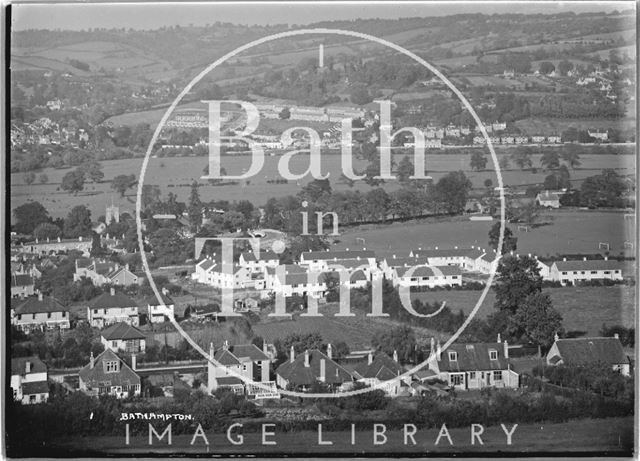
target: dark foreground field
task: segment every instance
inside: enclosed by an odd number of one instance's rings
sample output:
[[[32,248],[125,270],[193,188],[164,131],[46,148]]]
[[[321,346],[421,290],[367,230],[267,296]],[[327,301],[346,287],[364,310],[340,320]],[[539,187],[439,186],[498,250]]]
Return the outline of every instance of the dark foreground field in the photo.
[[[558,424],[520,424],[513,433],[511,445],[507,445],[507,438],[501,426],[486,427],[481,437],[484,445],[477,442],[471,446],[471,431],[470,427],[449,429],[452,444],[443,436],[437,446],[435,444],[440,428],[423,429],[419,427],[414,437],[416,445],[408,438],[405,446],[403,430],[386,431],[387,440],[385,444],[373,445],[373,430],[355,432],[355,445],[351,445],[351,432],[328,432],[323,434],[323,441],[332,441],[334,445],[318,445],[318,433],[314,431],[279,433],[267,437],[267,441],[275,441],[276,445],[263,445],[261,432],[245,434],[242,445],[232,445],[223,433],[207,433],[208,447],[201,436],[191,445],[193,434],[173,436],[171,446],[167,445],[166,436],[163,441],[154,440],[154,444],[149,447],[148,436],[131,437],[129,446],[125,445],[124,427],[122,437],[91,437],[61,440],[55,446],[46,448],[48,455],[63,454],[67,456],[99,454],[119,455],[136,454],[150,454],[165,455],[180,453],[207,455],[258,454],[272,455],[277,454],[345,455],[352,454],[389,454],[393,453],[414,455],[430,453],[503,453],[525,453],[530,455],[548,453],[571,453],[576,455],[594,453],[623,456],[631,455],[633,448],[633,417],[588,420],[580,420]],[[165,426],[158,423],[156,429],[160,434]],[[513,424],[507,423],[506,430],[511,430]]]

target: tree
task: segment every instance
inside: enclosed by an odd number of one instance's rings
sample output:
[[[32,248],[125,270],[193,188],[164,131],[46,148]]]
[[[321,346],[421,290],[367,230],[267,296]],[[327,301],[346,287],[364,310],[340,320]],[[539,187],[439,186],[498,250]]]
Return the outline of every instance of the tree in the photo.
[[[580,193],[581,200],[584,206],[620,207],[624,205],[624,201],[622,199],[622,195],[626,189],[625,185],[621,177],[613,169],[606,169],[599,175],[588,177],[582,182]]]
[[[512,159],[519,168],[523,170],[528,167],[531,168],[532,164],[531,156],[528,150],[520,149],[518,148],[512,155]]]
[[[563,151],[562,156],[562,160],[569,165],[571,169],[575,169],[577,167],[581,165],[579,152],[569,147]]]
[[[35,237],[41,240],[46,240],[47,238],[52,239],[57,239],[61,234],[61,229],[53,223],[45,222],[40,224],[35,228],[34,233]]]
[[[78,192],[84,190],[85,177],[84,172],[79,169],[74,170],[69,172],[64,175],[62,181],[61,185],[61,189],[77,195]]]
[[[485,155],[481,151],[476,150],[471,156],[470,161],[470,167],[476,171],[480,171],[485,169],[488,161]]]
[[[503,238],[502,254],[504,255],[508,254],[512,251],[516,252],[517,246],[517,237],[513,236],[511,229],[505,225],[504,237]],[[499,241],[500,226],[500,222],[496,222],[491,228],[488,234],[489,240],[488,245],[495,250],[497,250]]]
[[[542,289],[542,279],[537,262],[534,258],[527,256],[512,256],[508,255],[501,259],[498,265],[496,282],[494,288],[496,297],[494,306],[499,311],[504,311],[511,314],[515,314],[520,304],[529,296],[536,293],[540,293]]]
[[[97,161],[92,161],[81,166],[82,170],[86,175],[93,183],[97,183],[101,181],[104,177],[104,173],[103,173],[101,164]]]
[[[491,189],[493,185],[493,181],[489,178],[488,178],[486,179],[485,179],[484,183],[485,189],[486,187],[489,191]]]
[[[560,164],[560,160],[557,152],[553,151],[546,151],[542,156],[540,160],[541,165],[546,169],[555,169],[559,168]]]
[[[132,175],[119,175],[115,177],[112,181],[111,188],[115,190],[120,193],[121,197],[123,197],[128,189],[132,187],[137,183],[135,175],[131,174]]]
[[[284,107],[280,112],[279,114],[279,118],[284,120],[285,119],[290,119],[291,115],[291,112],[289,108],[288,107]]]
[[[544,61],[540,63],[540,65],[539,70],[541,74],[545,74],[546,75],[551,74],[554,70],[555,72],[555,67],[552,62],[546,61]]]
[[[48,176],[44,173],[42,173],[39,177],[39,181],[41,184],[45,184],[48,183]]]
[[[199,192],[199,186],[198,182],[194,180],[191,186],[191,190],[187,210],[192,229],[193,231],[197,231],[200,226],[202,222],[202,203],[200,199]]]
[[[383,352],[391,357],[396,351],[400,361],[406,362],[412,357],[416,347],[416,340],[414,332],[408,325],[402,325],[382,330],[378,330],[374,335],[371,342],[372,346],[377,350]]]
[[[499,166],[502,171],[506,170],[510,167],[510,163],[509,158],[508,156],[502,156],[499,161]]]
[[[409,157],[405,155],[398,165],[397,169],[396,174],[400,183],[408,183],[409,179],[414,173],[414,166]]]
[[[525,298],[518,308],[511,320],[512,326],[511,330],[519,338],[547,348],[551,346],[554,340],[554,334],[562,332],[562,317],[560,313],[554,309],[549,295],[541,292],[534,292]]]
[[[50,218],[47,209],[39,202],[35,201],[33,202],[29,202],[14,208],[13,215],[15,219],[15,223],[12,229],[17,233],[29,235],[33,233],[35,228],[42,223],[49,222]]]
[[[565,60],[560,61],[558,65],[558,70],[560,74],[560,75],[565,76],[569,73],[568,72],[572,70],[574,66],[571,62],[565,59]]]
[[[30,171],[28,172],[26,172],[23,176],[24,183],[30,186],[35,182],[36,178],[36,176],[34,172]]]
[[[441,178],[437,183],[435,187],[437,199],[447,213],[461,213],[466,205],[468,194],[472,187],[472,183],[461,170],[456,172],[451,172]]]
[[[89,209],[83,205],[79,205],[72,208],[64,222],[63,231],[64,235],[69,238],[76,238],[82,236],[87,236],[91,234],[92,230],[91,213]]]

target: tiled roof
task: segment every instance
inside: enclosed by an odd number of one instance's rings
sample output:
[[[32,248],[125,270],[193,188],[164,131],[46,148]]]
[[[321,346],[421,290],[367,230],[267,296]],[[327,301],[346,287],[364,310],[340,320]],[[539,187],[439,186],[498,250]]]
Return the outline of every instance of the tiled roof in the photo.
[[[316,260],[335,260],[362,259],[375,258],[375,254],[374,251],[368,250],[362,250],[352,251],[347,250],[343,251],[321,251],[303,252],[302,257],[305,261]]]
[[[386,264],[390,267],[409,267],[425,265],[429,265],[428,257],[422,255],[418,257],[413,257],[395,258],[391,257],[386,259]]]
[[[442,352],[442,360],[438,362],[438,366],[441,371],[459,372],[466,371],[507,370],[509,361],[504,356],[504,343],[476,343],[474,344],[453,344],[446,350]],[[491,360],[489,351],[494,349],[497,353],[497,360]],[[452,361],[449,358],[450,352],[457,352],[457,359]]]
[[[460,275],[462,273],[460,267],[456,266],[418,266],[414,271],[410,277],[421,277],[444,276]],[[401,267],[396,269],[396,271],[399,277],[403,277],[407,271],[408,271],[412,268],[408,267]]]
[[[108,327],[101,332],[101,336],[108,340],[119,340],[121,339],[126,340],[141,339],[145,339],[145,335],[139,330],[132,326],[128,324],[123,322],[119,322]]]
[[[364,281],[368,280],[368,279],[363,270],[360,269],[355,271],[351,274],[350,279],[351,282],[355,282],[364,280]]]
[[[145,303],[146,304],[152,306],[157,306],[161,305],[158,301],[158,300],[155,294],[152,295],[146,298]],[[163,304],[168,306],[171,305],[175,304],[171,297],[163,293],[159,293]]]
[[[404,371],[401,365],[386,354],[381,352],[380,352],[375,355],[371,364],[364,362],[357,366],[355,370],[362,378],[377,378],[381,380],[388,380],[398,376],[398,374],[402,374]]]
[[[305,367],[305,353],[300,353],[292,362],[288,360],[277,368],[276,373],[294,386],[301,385],[308,386],[320,380],[320,360],[325,359],[325,382],[331,384],[340,384],[352,380],[352,375],[345,369],[332,360],[319,350],[311,350],[309,353],[309,367]]]
[[[355,269],[362,267],[369,267],[368,261],[360,259],[361,260],[353,259],[340,259],[338,260],[332,260],[327,262],[330,267],[335,265],[336,266],[341,266],[348,270]]]
[[[248,358],[252,361],[265,361],[270,360],[268,356],[254,344],[246,344],[242,345],[236,345],[231,347],[231,351],[233,355],[240,359]]]
[[[22,391],[23,395],[29,395],[38,394],[49,393],[49,387],[47,381],[38,381],[34,382],[27,382],[22,384]]]
[[[251,262],[259,260],[262,261],[271,261],[275,260],[279,261],[279,256],[275,253],[271,251],[260,251],[258,259],[256,257],[254,252],[243,252],[242,255],[243,259],[248,262],[252,261]]]
[[[228,366],[238,365],[241,363],[236,356],[228,350],[222,349],[223,350],[216,351],[214,355],[215,360],[218,361],[221,365]]]
[[[622,270],[622,265],[619,261],[613,260],[568,260],[566,261],[556,261],[555,264],[559,271],[598,270]]]
[[[537,198],[540,200],[547,201],[554,201],[559,200],[560,196],[564,194],[560,191],[545,191],[540,193],[539,193]]]
[[[109,291],[98,296],[90,301],[88,306],[93,309],[117,308],[130,307],[137,307],[137,303],[124,294],[120,292],[115,292],[113,297]]]
[[[81,379],[86,383],[92,387],[98,387],[102,385],[107,386],[116,386],[140,384],[140,377],[110,349],[107,349],[95,358],[93,369],[89,364],[82,368],[78,373]],[[103,363],[108,361],[115,361],[119,362],[120,369],[116,372],[105,372],[105,367]]]
[[[414,256],[421,257],[433,258],[452,257],[469,257],[475,259],[481,256],[483,252],[481,250],[474,248],[453,248],[449,249],[427,249],[417,250],[413,252]]]
[[[29,362],[31,363],[31,369],[30,373],[42,373],[47,371],[46,365],[36,356],[32,356],[28,357],[12,358],[11,361],[11,369],[12,375],[26,375],[26,363]]]
[[[11,287],[26,286],[33,285],[34,282],[32,277],[28,274],[24,274],[16,275],[15,274],[11,276]]]
[[[215,262],[212,260],[207,258],[205,259],[204,259],[197,264],[197,266],[201,267],[205,271],[209,269],[215,265]]]
[[[34,296],[35,297],[30,297],[16,307],[16,314],[27,314],[49,312],[69,312],[65,307],[53,297],[43,296],[42,300]]]
[[[243,384],[243,382],[240,378],[233,376],[229,376],[225,377],[216,377],[215,379],[218,385],[220,386],[241,385]]]
[[[613,365],[616,364],[628,364],[629,360],[624,351],[618,338],[610,338],[598,337],[596,338],[588,338],[560,339],[555,342],[562,359],[565,364],[570,365],[582,365],[599,362]]]

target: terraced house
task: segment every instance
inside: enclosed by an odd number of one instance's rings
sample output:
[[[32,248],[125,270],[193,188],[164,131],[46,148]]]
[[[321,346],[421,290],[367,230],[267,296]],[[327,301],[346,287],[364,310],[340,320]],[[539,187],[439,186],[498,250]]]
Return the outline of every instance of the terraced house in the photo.
[[[25,332],[57,328],[66,329],[70,328],[69,310],[54,298],[41,293],[36,297],[30,297],[25,300],[12,309],[11,318],[11,324]]]
[[[563,286],[569,284],[575,285],[576,283],[594,280],[611,280],[615,281],[623,280],[622,269],[622,263],[617,260],[609,260],[606,256],[604,259],[594,259],[590,260],[585,258],[581,260],[568,260],[565,258],[561,261],[557,261],[551,264],[549,271],[549,279],[553,281],[559,281]]]
[[[89,302],[87,309],[87,320],[92,327],[102,328],[111,324],[119,322],[123,322],[135,326],[139,326],[139,313],[137,303],[126,295],[120,292],[116,292],[114,288],[110,288],[110,292],[101,294]]]

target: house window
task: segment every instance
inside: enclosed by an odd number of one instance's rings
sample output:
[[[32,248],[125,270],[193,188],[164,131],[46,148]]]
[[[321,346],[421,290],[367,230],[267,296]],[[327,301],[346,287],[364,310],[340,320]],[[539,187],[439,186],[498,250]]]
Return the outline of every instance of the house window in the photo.
[[[17,317],[19,321],[20,320],[22,319],[22,315],[20,314],[19,313]]]
[[[36,401],[36,395],[30,395],[29,398],[30,403],[35,403]]]
[[[589,273],[593,274],[597,274],[597,271],[592,271]]]
[[[493,373],[493,377],[494,381],[502,381],[502,371],[494,371]]]
[[[449,360],[452,361],[457,361],[457,352],[453,351],[450,351],[449,354]]]
[[[98,314],[98,310],[96,309],[94,309],[94,314],[98,315],[96,314]]]
[[[604,271],[605,276],[606,275],[609,275],[610,273],[610,271]]]
[[[112,341],[111,344],[113,348],[117,348],[117,341]]]
[[[248,369],[248,368],[247,364],[243,364],[243,370],[245,373]]]
[[[567,275],[567,273],[568,272],[564,271],[563,270],[562,275]]]
[[[463,375],[461,374],[453,374],[455,375],[451,375],[451,385],[462,385],[463,383]]]
[[[47,314],[47,318],[49,318],[50,320],[51,316],[51,312],[48,312]]]
[[[585,273],[585,271],[581,271],[581,274],[584,275]]]
[[[496,350],[490,350],[489,352],[490,360],[497,360],[498,358],[498,354]]]
[[[66,317],[66,313],[64,310],[62,313],[62,317],[65,318]]]
[[[476,372],[469,372],[469,379],[476,379]]]
[[[107,373],[112,372],[117,372],[118,370],[118,362],[116,361],[107,361],[109,362],[105,362],[105,369]]]

